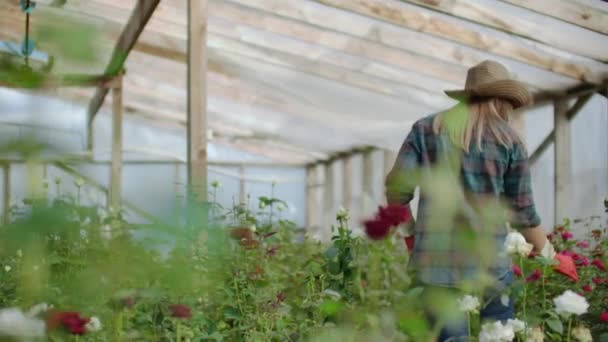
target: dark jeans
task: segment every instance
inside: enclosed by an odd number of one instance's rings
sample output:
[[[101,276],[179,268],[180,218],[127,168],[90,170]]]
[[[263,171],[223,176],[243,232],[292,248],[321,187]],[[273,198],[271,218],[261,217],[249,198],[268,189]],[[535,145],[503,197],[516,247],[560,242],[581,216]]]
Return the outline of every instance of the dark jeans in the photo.
[[[501,293],[497,292],[488,295],[482,302],[483,304],[489,300],[488,304],[480,310],[480,317],[482,322],[489,321],[501,321],[505,324],[508,319],[514,318],[514,305],[512,297],[506,307],[501,301]],[[443,342],[447,341],[451,338],[455,338],[454,341],[458,341],[458,337],[468,337],[468,322],[465,314],[463,312],[462,317],[463,318],[443,327],[439,337],[438,342]],[[499,280],[502,286],[506,287],[510,286],[513,281],[513,276],[512,272],[509,272]]]

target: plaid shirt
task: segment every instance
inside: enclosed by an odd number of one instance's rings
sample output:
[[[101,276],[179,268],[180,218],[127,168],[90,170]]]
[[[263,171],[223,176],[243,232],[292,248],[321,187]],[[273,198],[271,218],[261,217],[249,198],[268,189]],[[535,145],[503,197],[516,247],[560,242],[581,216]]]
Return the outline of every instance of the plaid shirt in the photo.
[[[420,199],[416,222],[413,229],[416,242],[412,253],[410,266],[414,268],[420,281],[429,284],[443,286],[455,286],[465,280],[470,280],[484,270],[499,279],[511,269],[511,259],[500,255],[507,233],[507,221],[515,230],[538,226],[541,221],[536,211],[533,199],[527,153],[524,144],[517,138],[512,148],[507,148],[500,144],[493,136],[486,134],[482,137],[481,152],[473,138],[468,153],[464,153],[452,144],[445,134],[436,135],[433,131],[434,114],[416,122],[403,144],[395,164],[387,179],[387,197],[390,201],[408,205],[413,198],[414,186],[401,186],[395,191],[390,190],[391,181],[396,174],[406,179],[415,177],[419,174],[432,182],[435,176],[431,168],[452,152],[458,150],[458,161],[459,172],[452,172],[459,179],[464,196],[462,202],[477,210],[482,205],[506,203],[512,211],[510,216],[500,217],[486,233],[489,238],[490,246],[484,246],[494,254],[490,265],[483,265],[478,254],[467,252],[458,241],[465,234],[461,226],[445,229],[445,221],[437,224],[437,214],[441,209],[433,208],[425,191],[425,185],[421,184]],[[505,123],[504,129],[518,135]],[[433,223],[440,227],[432,227]]]

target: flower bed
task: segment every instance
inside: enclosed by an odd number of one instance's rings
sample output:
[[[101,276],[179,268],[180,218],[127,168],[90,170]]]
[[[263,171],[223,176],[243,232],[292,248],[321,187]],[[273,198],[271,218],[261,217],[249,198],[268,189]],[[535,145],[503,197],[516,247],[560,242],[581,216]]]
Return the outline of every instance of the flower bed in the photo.
[[[413,285],[411,275],[406,269],[408,252],[402,236],[386,239],[387,234],[409,219],[409,214],[397,208],[386,208],[367,224],[370,238],[354,236],[348,225],[348,212],[340,211],[331,243],[325,244],[308,239],[300,243],[294,243],[295,225],[280,219],[277,200],[264,197],[256,210],[241,205],[231,209],[211,208],[219,220],[212,227],[184,226],[132,227],[121,219],[120,213],[108,213],[101,209],[83,207],[67,196],[50,203],[32,200],[15,222],[0,229],[0,338],[105,341],[298,341],[302,340],[323,341],[349,340],[429,341],[438,331],[426,315],[445,320],[462,311],[469,313],[472,336],[478,336],[480,341],[559,341],[571,338],[584,342],[591,333],[599,342],[608,335],[607,309],[608,277],[605,267],[606,230],[602,228],[583,240],[573,240],[568,222],[551,236],[560,255],[573,258],[572,268],[556,268],[557,261],[528,256],[526,244],[514,236],[509,241],[515,260],[516,282],[508,290],[516,301],[517,321],[479,323],[475,316],[482,304],[474,294],[474,285],[468,297],[441,290],[427,291]],[[150,246],[168,244],[163,239],[169,240],[170,250],[165,254]],[[147,231],[146,238],[135,238],[131,231]]]

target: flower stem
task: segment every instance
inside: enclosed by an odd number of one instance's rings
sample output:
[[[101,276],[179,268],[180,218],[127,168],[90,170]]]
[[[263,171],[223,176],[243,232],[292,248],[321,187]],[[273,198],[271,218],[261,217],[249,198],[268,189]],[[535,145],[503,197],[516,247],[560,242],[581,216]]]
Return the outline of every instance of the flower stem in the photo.
[[[181,342],[181,327],[179,321],[180,320],[175,319],[176,335],[176,340],[177,342]]]
[[[567,341],[569,342],[571,341],[572,325],[572,319],[573,321],[572,317],[570,317],[568,325],[568,332]]]
[[[524,279],[524,284],[523,303],[523,313],[524,321],[527,322],[527,315],[526,311],[527,301],[527,284]],[[520,256],[519,258],[520,262],[520,266],[522,274],[525,276],[526,272],[525,274],[524,266],[523,257]]]
[[[470,312],[467,312],[467,317],[468,333],[468,337],[471,337],[472,335],[472,330],[471,321]]]

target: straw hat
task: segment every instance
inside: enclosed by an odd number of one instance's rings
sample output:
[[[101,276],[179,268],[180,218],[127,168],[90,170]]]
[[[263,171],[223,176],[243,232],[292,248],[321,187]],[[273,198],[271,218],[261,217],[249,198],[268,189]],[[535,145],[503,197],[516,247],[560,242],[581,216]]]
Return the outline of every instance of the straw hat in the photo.
[[[479,97],[484,98],[501,98],[509,101],[517,108],[531,104],[534,101],[532,95],[525,84],[512,79],[508,70],[502,64],[492,61],[484,61],[468,70],[466,82],[464,90],[458,90],[444,91],[448,96],[459,100]]]

